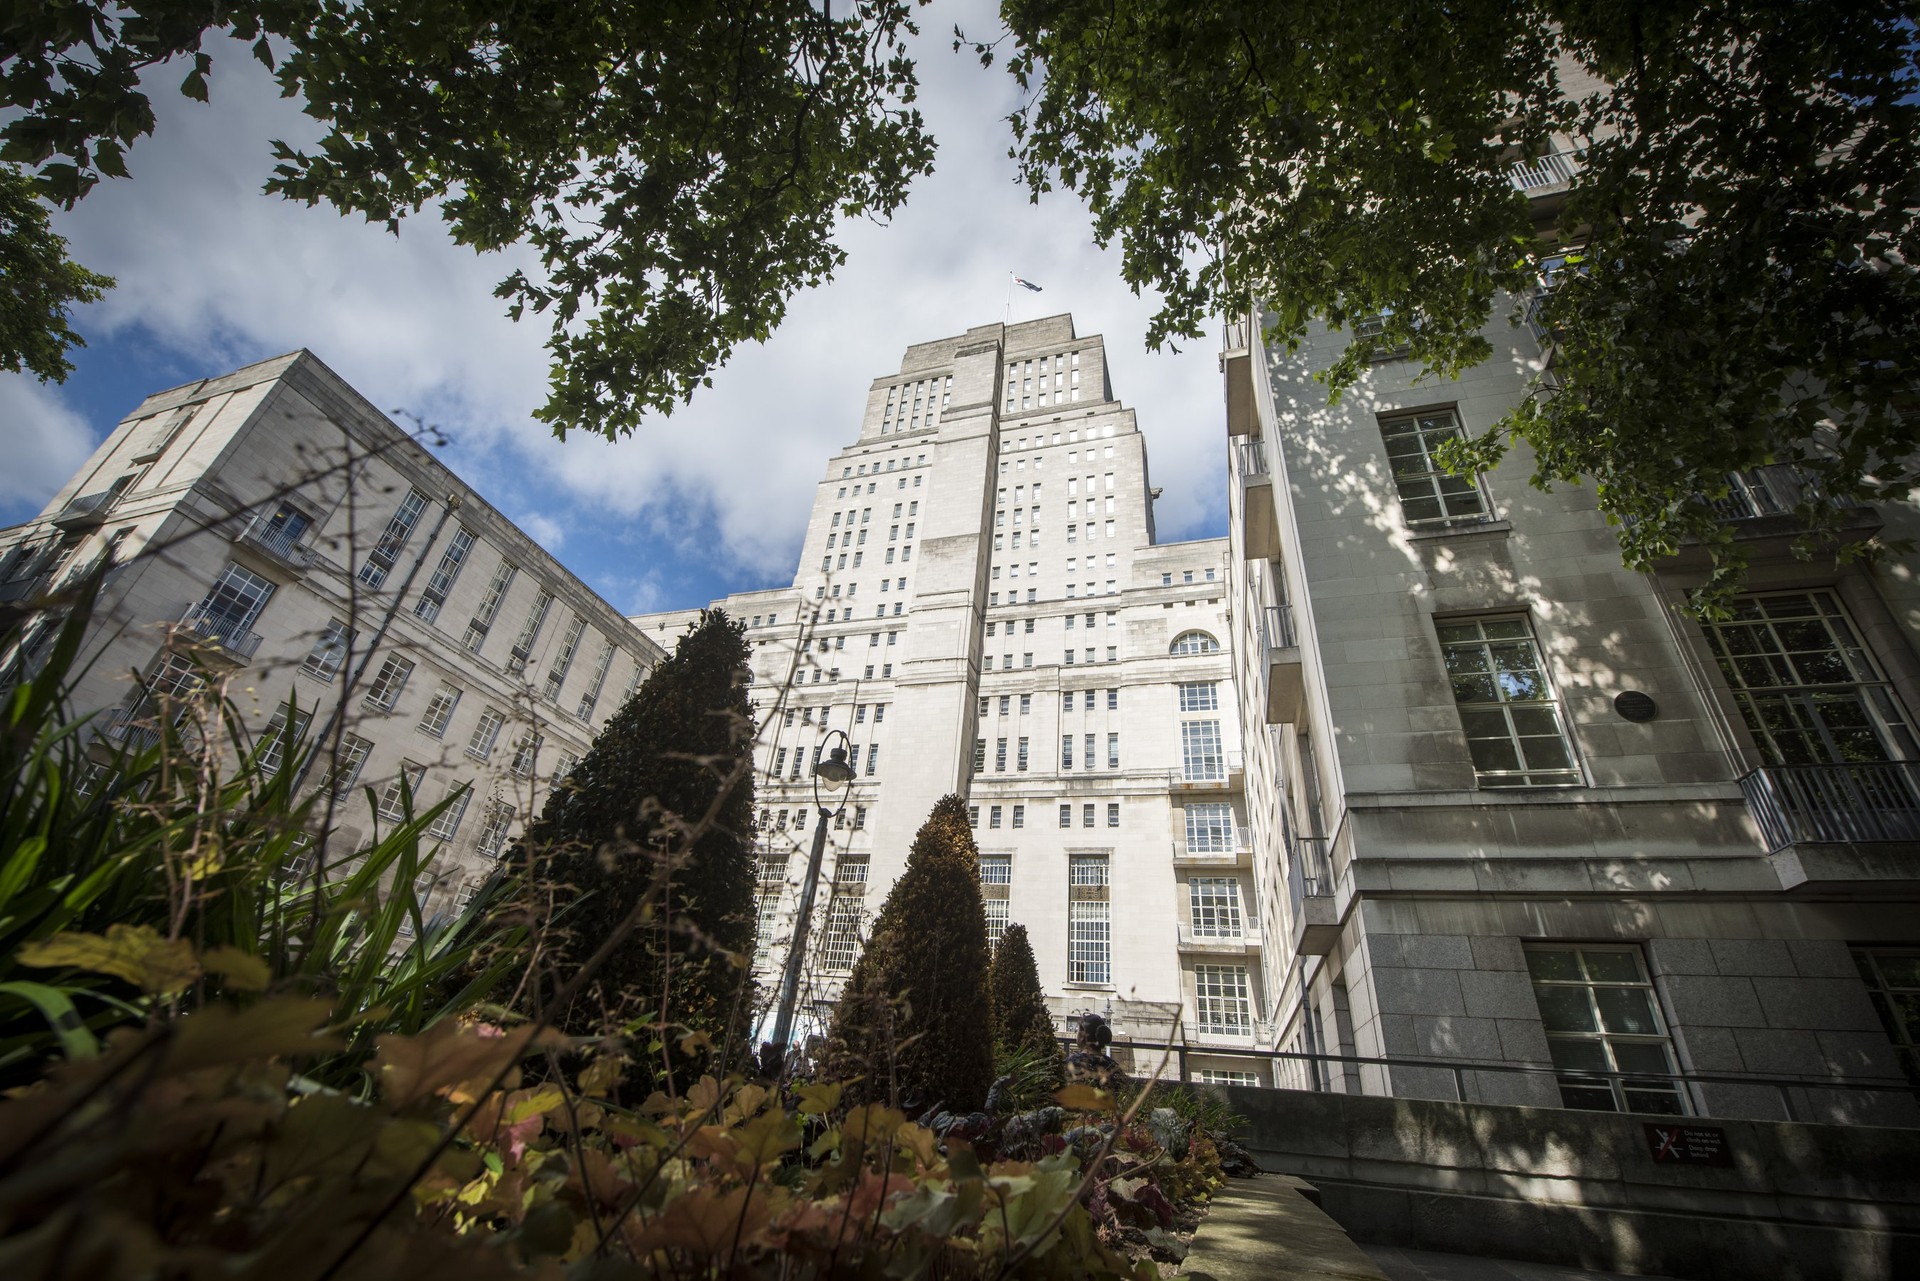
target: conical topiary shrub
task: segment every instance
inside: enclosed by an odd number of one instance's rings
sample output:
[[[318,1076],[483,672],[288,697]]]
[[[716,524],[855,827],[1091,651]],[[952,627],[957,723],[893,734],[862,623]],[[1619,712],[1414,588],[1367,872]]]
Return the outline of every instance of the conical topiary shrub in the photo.
[[[962,800],[951,794],[938,802],[915,838],[904,873],[891,890],[837,1005],[828,1044],[828,1075],[850,1083],[845,1097],[852,1101],[885,1101],[916,1110],[938,1107],[956,1113],[982,1108],[993,1074],[987,977],[988,957],[977,851]]]
[[[1060,1046],[1039,980],[1035,960],[1024,925],[1008,924],[994,953],[988,976],[992,1037],[996,1054],[1003,1057],[1024,1051],[1041,1061],[1052,1063],[1057,1076],[1061,1059]]]
[[[568,907],[548,944],[554,954],[539,1000],[547,1000],[604,941],[644,895],[655,899],[646,918],[565,1009],[549,1011],[550,1021],[572,1035],[598,1036],[664,1016],[662,1051],[640,1052],[639,1076],[657,1075],[669,1064],[680,1079],[721,1066],[742,1066],[750,1015],[749,964],[755,934],[754,793],[750,761],[755,729],[743,679],[749,657],[742,625],[717,610],[703,612],[698,622],[609,722],[567,780],[555,788],[515,854],[531,863],[533,892]],[[705,1033],[715,1051],[682,1058],[677,1048],[687,1032]],[[715,821],[686,849],[685,833],[715,808]]]

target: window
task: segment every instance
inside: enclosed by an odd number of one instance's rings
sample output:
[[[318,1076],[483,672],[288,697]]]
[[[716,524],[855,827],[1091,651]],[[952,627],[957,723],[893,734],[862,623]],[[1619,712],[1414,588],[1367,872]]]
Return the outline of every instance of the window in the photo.
[[[864,771],[867,776],[874,776],[877,771],[877,763],[880,747],[877,743],[868,745],[866,766]]]
[[[505,720],[504,713],[490,705],[482,713],[465,750],[468,756],[484,761],[489,759]]]
[[[1024,828],[1026,806],[1022,804],[1016,804],[1012,806],[1011,823],[1012,828],[1017,829]]]
[[[398,655],[389,655],[379,667],[363,699],[364,706],[371,710],[383,712],[392,709],[415,665],[412,661]]]
[[[425,496],[411,489],[390,520],[377,544],[369,553],[358,574],[359,581],[376,590],[382,586],[404,547],[427,504]]]
[[[552,593],[543,589],[538,592],[511,650],[508,666],[509,670],[517,672],[523,669],[534,647],[554,600]]]
[[[1106,704],[1108,710],[1118,710],[1119,704],[1119,691],[1116,687],[1107,691],[1107,699]],[[1089,701],[1091,703],[1092,691],[1089,691]]]
[[[1095,826],[1095,816],[1096,806],[1092,803],[1084,803],[1082,807],[1082,827],[1091,828]]]
[[[463,643],[468,652],[478,653],[517,573],[517,566],[503,560],[496,568],[479,606],[468,627]]]
[[[980,807],[977,805],[970,805],[968,810],[969,816],[969,827],[977,831],[979,824],[979,815]]]
[[[450,541],[414,608],[416,615],[429,623],[435,621],[469,556],[476,537],[472,531],[461,525]]]
[[[1886,1030],[1909,1081],[1920,1089],[1920,950],[1888,948],[1862,948],[1854,950],[1853,956],[1874,1007]]]
[[[1184,656],[1217,652],[1220,647],[1216,639],[1206,632],[1196,630],[1183,633],[1177,637],[1170,648],[1170,654],[1174,656]]]
[[[1218,720],[1197,720],[1181,722],[1183,776],[1186,781],[1218,781],[1226,778],[1225,759]]]
[[[1072,805],[1068,803],[1061,803],[1058,807],[1058,827],[1063,828],[1072,828]]]
[[[1203,938],[1240,938],[1243,934],[1238,879],[1233,877],[1196,876],[1189,879],[1190,920],[1193,936]]]
[[[1070,770],[1073,766],[1074,738],[1073,734],[1062,734],[1061,739],[1060,766],[1061,770]]]
[[[259,754],[257,760],[262,776],[269,778],[277,776],[282,765],[289,737],[286,732],[286,710],[283,705],[272,717],[258,740]],[[311,712],[299,709],[296,713],[291,741],[298,743],[310,723]]]
[[[1739,599],[1729,620],[1704,625],[1709,643],[1766,765],[1840,764],[1905,759],[1919,755],[1909,721],[1835,597],[1827,591],[1754,595]]]
[[[1582,779],[1574,765],[1558,705],[1549,686],[1528,621],[1520,616],[1437,624],[1442,653],[1479,784],[1483,787],[1578,785]]]
[[[1670,1042],[1638,946],[1528,944],[1525,949],[1527,962],[1565,1108],[1681,1115],[1687,1110],[1671,1076],[1676,1070]],[[1588,1073],[1649,1073],[1646,1077],[1609,1078]]]
[[[576,716],[583,721],[591,718],[617,648],[613,642],[607,641],[597,659],[587,686],[576,708]]]
[[[192,627],[199,633],[224,644],[240,644],[246,641],[249,630],[276,589],[276,585],[238,565],[229,564],[194,612]]]
[[[427,828],[428,835],[441,840],[450,840],[456,834],[472,794],[471,785],[466,783],[449,784],[446,806]]]
[[[973,758],[973,772],[977,774],[985,769],[986,740],[978,737],[975,742]]]
[[[1195,965],[1196,1020],[1201,1033],[1248,1036],[1252,1031],[1248,973],[1244,966]]]
[[[1450,409],[1381,420],[1381,430],[1405,520],[1409,526],[1460,519],[1484,520],[1489,513],[1475,476],[1447,474],[1434,459],[1435,451],[1446,441],[1463,435],[1454,414]]]
[[[863,915],[868,863],[865,856],[849,854],[840,859],[836,868],[822,940],[822,963],[828,971],[842,972],[851,969],[859,948],[859,929]]]
[[[1226,1070],[1207,1068],[1200,1068],[1194,1074],[1194,1078],[1198,1083],[1209,1084],[1253,1087],[1259,1084],[1258,1074],[1250,1071]]]
[[[354,632],[343,620],[330,619],[299,670],[302,674],[328,683],[332,682],[345,662]]]
[[[996,739],[995,761],[994,772],[1005,772],[1007,761],[1008,738],[1001,737]]]
[[[580,640],[585,627],[585,619],[576,614],[563,634],[562,642],[550,666],[545,683],[545,694],[548,699],[557,700],[572,662],[578,649]]]
[[[346,733],[341,736],[339,750],[328,783],[336,796],[344,796],[352,790],[373,746],[372,741],[351,733]]]
[[[1107,736],[1107,769],[1116,770],[1120,767],[1119,733],[1110,731]]]
[[[514,756],[511,763],[511,768],[515,774],[528,778],[533,774],[539,751],[544,741],[544,736],[530,731],[516,743]]]
[[[1107,827],[1116,828],[1120,826],[1120,816],[1121,810],[1119,802],[1110,802],[1107,806]]]
[[[1109,860],[1105,854],[1069,856],[1069,982],[1093,984],[1112,983]]]
[[[1187,853],[1227,853],[1233,850],[1233,818],[1231,804],[1224,802],[1186,804],[1185,811]]]
[[[758,854],[756,884],[756,938],[763,945],[770,943],[778,923],[778,911],[785,884],[788,860],[785,852],[763,848]]]
[[[1183,713],[1194,712],[1217,711],[1219,706],[1216,683],[1197,682],[1195,683],[1182,683],[1177,686],[1178,694],[1178,710]]]
[[[483,857],[498,858],[503,851],[512,820],[517,812],[514,805],[495,799],[488,802],[477,844],[477,852]]]
[[[994,951],[1004,935],[1010,920],[1010,900],[1003,898],[990,898],[982,901],[985,913],[986,936],[990,953]]]
[[[999,829],[1002,825],[1003,807],[999,805],[992,805],[989,810],[989,829]]]
[[[1026,772],[1029,767],[1029,737],[1018,737],[1016,767],[1017,772]]]
[[[436,738],[442,737],[461,696],[461,690],[443,681],[431,698],[418,726],[420,731]]]
[[[405,818],[409,802],[417,799],[419,785],[424,778],[425,765],[403,760],[400,766],[400,771],[383,789],[378,800],[377,811],[381,817],[398,821]]]

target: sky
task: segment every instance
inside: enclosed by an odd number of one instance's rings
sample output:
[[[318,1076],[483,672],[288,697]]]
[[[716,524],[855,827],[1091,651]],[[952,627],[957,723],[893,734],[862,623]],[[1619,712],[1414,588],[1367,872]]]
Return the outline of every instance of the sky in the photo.
[[[1149,354],[1142,339],[1156,300],[1135,296],[1119,276],[1119,251],[1096,248],[1079,197],[1056,192],[1033,204],[1015,176],[1005,116],[1018,104],[1011,77],[951,48],[951,28],[998,32],[991,5],[941,1],[919,11],[920,108],[939,145],[935,175],[920,180],[893,221],[848,220],[836,233],[849,258],[831,283],[798,295],[770,342],[741,348],[694,400],[616,444],[576,435],[561,443],[531,416],[546,394],[545,322],[512,323],[492,287],[530,254],[479,255],[450,243],[431,209],[403,223],[398,237],[360,220],[262,195],[275,137],[300,145],[317,132],[238,43],[215,44],[210,105],[173,95],[168,72],[148,76],[159,125],[129,151],[130,179],[104,181],[72,211],[53,215],[77,262],[118,279],[106,299],[77,310],[73,325],[87,342],[64,385],[0,374],[0,525],[29,519],[144,395],[305,346],[385,411],[412,413],[448,435],[440,458],[616,607],[629,613],[700,605],[723,594],[790,583],[824,461],[856,437],[869,382],[897,369],[905,347],[1004,317],[1009,271],[1044,287],[1041,294],[1013,289],[1012,320],[1072,312],[1080,334],[1104,334],[1114,390],[1146,432],[1162,542],[1225,533],[1225,446],[1215,341]]]

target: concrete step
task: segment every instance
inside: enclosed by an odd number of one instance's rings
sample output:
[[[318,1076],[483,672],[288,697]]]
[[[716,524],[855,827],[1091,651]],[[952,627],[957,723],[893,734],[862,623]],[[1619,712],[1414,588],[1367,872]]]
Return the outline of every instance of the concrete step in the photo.
[[[1231,1180],[1215,1195],[1179,1274],[1200,1281],[1389,1281],[1385,1274],[1309,1196],[1311,1185],[1289,1175],[1264,1175],[1252,1179]]]

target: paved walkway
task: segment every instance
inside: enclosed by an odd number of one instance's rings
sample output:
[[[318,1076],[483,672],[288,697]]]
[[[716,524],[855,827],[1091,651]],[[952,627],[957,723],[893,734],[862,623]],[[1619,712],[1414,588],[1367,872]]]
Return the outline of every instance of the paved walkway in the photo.
[[[1206,1281],[1388,1281],[1387,1275],[1354,1244],[1340,1226],[1297,1190],[1306,1185],[1290,1176],[1269,1174],[1250,1179],[1233,1179],[1214,1196],[1179,1275]]]
[[[1389,1281],[1660,1281],[1660,1278],[1632,1277],[1619,1273],[1585,1270],[1559,1265],[1514,1261],[1376,1245],[1360,1245],[1360,1249],[1384,1272]]]

